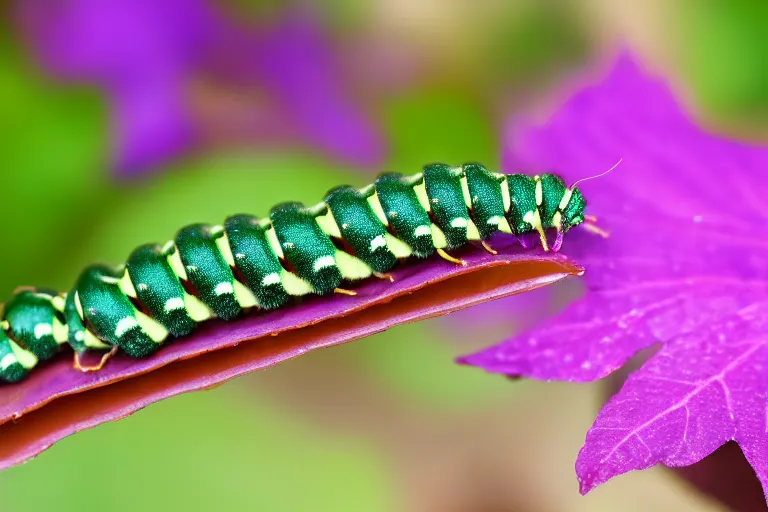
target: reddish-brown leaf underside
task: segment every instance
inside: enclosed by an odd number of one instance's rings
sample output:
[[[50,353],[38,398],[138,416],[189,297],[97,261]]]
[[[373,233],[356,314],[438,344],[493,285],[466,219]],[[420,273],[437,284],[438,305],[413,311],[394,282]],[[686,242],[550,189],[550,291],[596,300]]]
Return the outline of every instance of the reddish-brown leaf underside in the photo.
[[[290,359],[314,349],[336,345],[383,331],[392,326],[433,317],[498,298],[531,290],[581,273],[582,269],[562,256],[522,250],[519,246],[508,245],[496,256],[474,249],[461,255],[469,264],[463,267],[435,259],[407,264],[393,272],[396,281],[370,280],[355,288],[357,296],[316,297],[279,310],[247,315],[241,319],[227,323],[215,321],[201,327],[193,336],[168,344],[151,357],[137,361],[119,353],[99,372],[84,374],[71,369],[71,355],[65,354],[35,370],[25,382],[0,388],[0,470],[27,461],[63,438],[76,432],[125,417],[154,402],[186,392],[214,387],[234,377]]]

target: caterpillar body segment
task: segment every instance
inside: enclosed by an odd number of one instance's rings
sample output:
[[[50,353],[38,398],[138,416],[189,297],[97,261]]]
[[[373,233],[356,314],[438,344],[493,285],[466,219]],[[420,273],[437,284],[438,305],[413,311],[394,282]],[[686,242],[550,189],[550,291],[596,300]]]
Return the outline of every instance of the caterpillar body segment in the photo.
[[[56,292],[44,289],[38,290],[21,290],[4,305],[4,320],[7,324],[8,335],[20,346],[31,352],[40,360],[47,360],[54,356],[58,351],[61,345],[67,341],[68,333],[63,312],[64,301]]]
[[[239,274],[243,282],[254,294],[259,307],[263,309],[276,309],[286,304],[289,300],[290,296],[283,286],[281,276],[284,270],[278,257],[272,249],[266,230],[257,218],[250,215],[241,214],[229,217],[225,222],[224,227],[233,257],[235,272]]]
[[[462,184],[463,172],[461,167],[453,167],[443,164],[433,164],[426,167],[423,172],[425,188],[434,222],[444,235],[445,245],[448,249],[458,248],[466,244],[469,239],[469,227],[471,222],[473,228],[472,233],[475,240],[479,239],[479,235],[470,218],[469,207],[465,201]]]
[[[341,284],[342,276],[336,261],[336,248],[329,237],[322,229],[315,219],[315,215],[299,203],[292,202],[282,204],[275,207],[270,211],[270,218],[287,263],[294,269],[297,276],[307,282],[317,294],[329,294]]]
[[[178,275],[174,271],[169,259],[170,253],[158,244],[147,244],[139,247],[131,253],[126,264],[126,271],[135,291],[135,296],[147,311],[148,315],[160,322],[173,336],[178,337],[184,336],[190,333],[196,325],[195,320],[190,316],[187,306],[187,294]]]
[[[415,190],[415,185],[420,185],[424,177],[417,175],[413,177],[407,177],[397,173],[388,173],[380,176],[375,183],[376,191],[381,207],[384,212],[391,230],[391,234],[400,239],[408,245],[414,255],[420,258],[425,258],[435,253],[435,246],[432,238],[431,221],[428,213],[420,201]]]
[[[344,185],[330,190],[319,205],[308,207],[294,201],[274,206],[264,219],[245,214],[232,215],[220,226],[195,224],[182,228],[170,243],[141,245],[128,256],[125,265],[115,268],[102,265],[87,266],[67,295],[43,289],[20,289],[4,306],[0,322],[0,381],[19,382],[40,362],[54,357],[65,342],[76,352],[75,367],[84,371],[98,370],[117,349],[135,358],[146,357],[159,349],[166,340],[190,335],[198,324],[212,318],[230,320],[251,309],[279,309],[298,297],[310,294],[356,293],[342,288],[343,283],[374,277],[384,278],[402,260],[410,257],[425,258],[436,253],[450,262],[466,264],[446,252],[477,241],[492,253],[496,253],[484,242],[497,231],[516,236],[538,232],[545,250],[549,248],[543,230],[553,227],[559,234],[552,250],[559,250],[563,233],[585,221],[585,200],[578,188],[568,188],[557,175],[493,174],[480,164],[469,163],[459,167],[442,164],[427,165],[421,173],[409,176],[396,173],[381,174],[372,185],[359,189]],[[79,357],[90,350],[103,354],[101,364],[90,368],[81,366]]]
[[[390,248],[387,242],[387,228],[380,221],[368,199],[373,196],[375,190],[369,189],[366,194],[350,186],[341,186],[330,191],[325,199],[339,229],[340,238],[348,245],[352,254],[367,264],[374,272],[383,273],[392,269],[397,264],[397,258]]]

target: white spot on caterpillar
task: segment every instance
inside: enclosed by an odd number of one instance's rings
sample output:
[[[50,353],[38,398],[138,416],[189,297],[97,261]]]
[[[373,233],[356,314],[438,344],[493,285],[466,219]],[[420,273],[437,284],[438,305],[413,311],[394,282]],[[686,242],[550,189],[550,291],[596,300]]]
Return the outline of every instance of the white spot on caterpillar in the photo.
[[[469,220],[467,226],[467,235],[466,235],[468,240],[480,240],[480,235],[478,230],[476,226],[472,220]]]
[[[284,288],[289,295],[298,296],[306,295],[313,292],[313,290],[309,282],[284,269],[281,279]]]
[[[75,340],[82,343],[85,338],[83,331],[77,331],[74,336]]]
[[[414,237],[429,236],[432,232],[430,226],[426,225],[420,225],[415,229],[414,233]]]
[[[51,302],[55,309],[59,311],[59,312],[63,312],[65,308],[65,297],[61,296],[62,295],[57,295],[51,299]]]
[[[37,323],[34,328],[34,334],[37,340],[45,336],[52,334],[53,330],[51,324],[41,323]]]
[[[271,248],[278,258],[283,259],[284,255],[278,239],[275,232],[274,227],[270,224],[268,229],[265,232]]]
[[[226,294],[230,294],[234,293],[234,290],[232,284],[228,282],[220,282],[215,286],[214,293],[219,296]]]
[[[218,235],[224,231],[224,230],[223,226],[219,225],[214,225],[209,228],[209,233],[213,236],[214,236]]]
[[[178,297],[174,297],[167,300],[164,307],[165,311],[168,312],[180,309],[184,309],[185,304],[183,298]]]
[[[367,198],[368,203],[377,217],[383,225],[388,225],[388,221],[380,202],[377,193],[375,193]]]
[[[437,225],[433,224],[431,226],[431,233],[433,241],[434,248],[445,248],[447,245],[447,241],[443,232]]]
[[[278,284],[281,282],[280,275],[277,273],[272,273],[268,274],[263,278],[262,283],[263,286],[268,286]]]
[[[75,303],[76,309],[80,319],[83,320],[84,318],[84,314],[81,302],[79,296],[79,292],[75,291],[74,301]]]
[[[503,177],[500,183],[500,187],[502,196],[504,211],[506,213],[508,213],[511,206],[511,200],[509,188],[506,175],[502,175]]]
[[[149,287],[147,284],[143,283],[139,283],[137,286],[138,290],[143,291],[145,291],[149,289]]]
[[[212,311],[201,301],[195,296],[185,293],[184,300],[188,313],[191,319],[197,322],[204,321],[213,317],[214,315]]]
[[[323,215],[319,215],[315,218],[322,231],[329,236],[337,238],[341,238],[341,234],[337,223],[330,209],[325,203],[320,203],[327,209],[327,213]]]
[[[130,277],[128,270],[126,269],[123,275],[119,281],[119,287],[123,293],[130,297],[136,298],[137,294],[133,284]]]
[[[61,322],[56,318],[54,318],[53,323],[53,335],[54,339],[58,344],[62,344],[68,341],[69,333],[69,327],[65,324]]]
[[[572,195],[573,191],[572,189],[566,189],[562,198],[558,206],[558,209],[563,210],[564,210],[569,202]]]
[[[530,211],[525,213],[523,217],[523,221],[533,226],[535,222],[536,212],[532,211]]]
[[[386,233],[384,236],[387,243],[387,246],[396,258],[406,258],[412,255],[412,248],[408,244],[397,238],[389,233]]]
[[[110,345],[105,343],[98,338],[91,332],[86,330],[84,334],[84,343],[88,348],[101,349],[110,348]]]
[[[9,342],[13,353],[17,362],[26,369],[30,369],[37,365],[38,359],[33,353],[29,351],[22,348],[17,344],[11,340]]]
[[[252,291],[238,281],[234,281],[235,297],[237,301],[241,308],[246,309],[259,306],[258,301]]]
[[[172,241],[168,243],[174,248],[173,252],[168,254],[167,259],[173,271],[176,276],[183,280],[189,280],[185,269],[180,257],[178,250],[175,250],[175,246],[174,246]]]
[[[561,226],[562,216],[560,211],[556,211],[554,215],[553,216],[552,221],[553,225],[557,228],[558,231],[561,230]]]
[[[383,235],[379,235],[377,236],[371,240],[370,247],[370,251],[373,252],[377,249],[381,247],[386,247],[387,245],[386,241]]]
[[[219,251],[222,255],[227,263],[231,267],[235,266],[234,258],[229,245],[229,241],[227,235],[225,234],[216,239],[216,244]]]
[[[313,265],[314,272],[318,272],[324,268],[336,266],[336,262],[333,256],[323,256],[316,259]]]
[[[426,192],[425,184],[422,179],[422,182],[417,184],[413,188],[420,203],[423,209],[428,212],[431,211],[431,207],[428,196]]]
[[[14,353],[7,353],[0,361],[0,369],[5,370],[16,362],[16,357],[12,354]]]
[[[371,276],[373,271],[366,263],[359,259],[342,251],[337,250],[336,255],[337,264],[343,278],[349,280],[358,280],[367,278]]]
[[[464,218],[458,217],[452,220],[450,224],[452,228],[466,228],[468,225],[468,220]]]
[[[156,343],[162,343],[167,337],[169,333],[165,327],[157,321],[140,311],[135,311],[137,322],[141,329]]]
[[[535,198],[537,206],[541,206],[543,201],[543,192],[542,183],[539,177],[537,177],[539,176],[535,177],[536,182],[535,189]]]
[[[123,336],[126,332],[134,328],[138,327],[138,323],[134,317],[123,317],[118,323],[115,329],[115,336],[119,338]]]
[[[117,284],[121,281],[119,280],[121,279],[110,276],[104,275],[100,275],[99,278],[101,281],[110,284]]]
[[[502,219],[502,217],[498,216],[493,216],[488,219],[486,223],[490,225],[498,226]]]
[[[462,192],[465,204],[468,208],[472,208],[472,203],[468,186],[467,178],[465,174],[463,174],[460,180]]]

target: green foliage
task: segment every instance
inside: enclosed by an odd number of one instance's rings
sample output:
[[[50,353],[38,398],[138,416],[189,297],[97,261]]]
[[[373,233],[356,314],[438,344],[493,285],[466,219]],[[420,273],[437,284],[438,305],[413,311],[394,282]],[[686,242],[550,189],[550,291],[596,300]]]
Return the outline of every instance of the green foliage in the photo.
[[[750,1],[720,2],[708,0],[687,0],[679,5],[678,19],[681,29],[680,43],[683,49],[683,69],[704,107],[721,116],[750,118],[763,120],[768,109],[768,31],[765,24],[768,19],[768,2]]]
[[[156,404],[131,417],[67,438],[30,463],[4,472],[0,478],[0,493],[3,497],[3,510],[18,512],[56,509],[60,512],[198,510],[259,510],[282,511],[339,510],[384,511],[398,509],[392,501],[391,477],[381,456],[369,442],[318,432],[310,426],[298,424],[280,408],[253,397],[245,408],[242,396],[236,396],[229,387],[186,395]]]

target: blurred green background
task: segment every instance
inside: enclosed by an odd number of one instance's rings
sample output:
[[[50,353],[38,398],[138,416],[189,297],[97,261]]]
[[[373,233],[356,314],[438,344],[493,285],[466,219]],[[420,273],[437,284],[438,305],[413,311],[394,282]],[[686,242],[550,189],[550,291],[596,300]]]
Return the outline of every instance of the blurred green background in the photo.
[[[398,327],[380,335],[308,355],[205,392],[194,393],[157,403],[128,418],[65,439],[30,463],[0,473],[2,511],[87,510],[497,511],[626,510],[709,510],[716,509],[655,470],[619,479],[585,498],[579,497],[572,463],[600,400],[598,387],[515,382],[452,364],[453,358],[514,333],[517,325],[506,318],[473,327],[471,336],[442,319]],[[436,2],[378,1],[364,3],[338,0],[317,5],[319,20],[332,37],[353,89],[373,123],[381,130],[388,149],[382,168],[415,173],[425,162],[477,160],[498,168],[501,122],[527,104],[543,102],[560,81],[624,44],[672,80],[703,122],[716,129],[755,139],[765,135],[768,100],[768,11],[764,3],[685,0],[679,2],[517,1]],[[2,173],[3,252],[0,291],[6,296],[22,283],[68,288],[82,265],[92,261],[120,262],[139,242],[168,240],[181,225],[197,221],[216,222],[237,211],[264,214],[273,203],[290,199],[314,202],[331,186],[343,183],[363,185],[374,176],[295,143],[275,149],[212,137],[217,142],[181,156],[142,180],[119,181],[111,174],[109,108],[100,89],[84,84],[65,84],[46,75],[13,22],[5,20],[0,31],[0,166]],[[247,17],[269,19],[281,3],[238,1],[222,5]],[[401,76],[368,77],[355,66],[374,59],[385,59]]]

